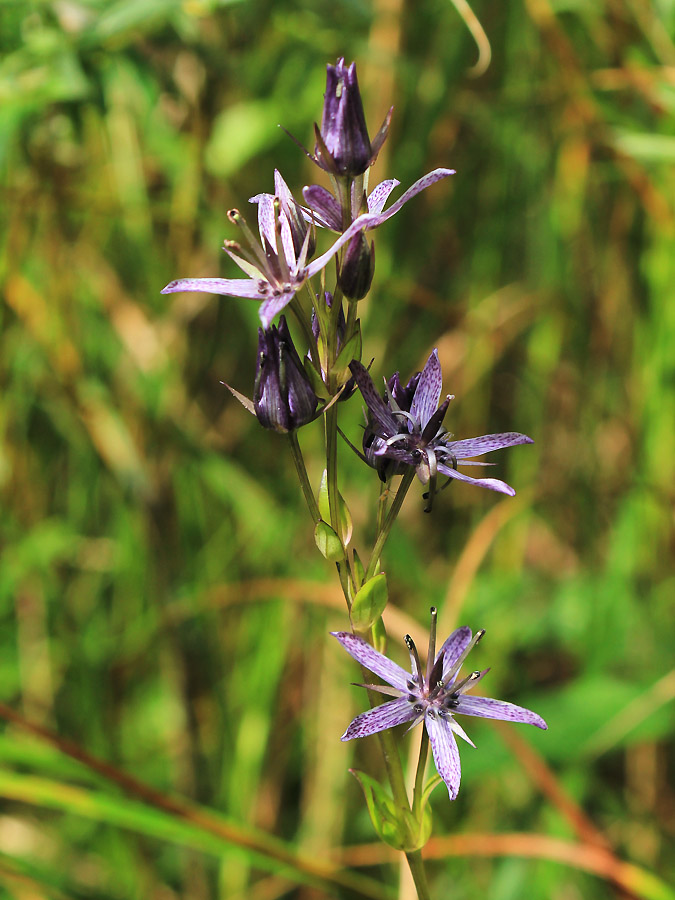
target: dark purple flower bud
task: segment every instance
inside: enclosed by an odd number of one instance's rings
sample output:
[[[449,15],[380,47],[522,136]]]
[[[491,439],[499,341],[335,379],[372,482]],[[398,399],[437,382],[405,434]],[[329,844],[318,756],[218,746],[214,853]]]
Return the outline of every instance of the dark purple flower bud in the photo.
[[[273,325],[265,330],[259,329],[258,357],[253,399],[255,414],[263,427],[283,433],[299,428],[313,419],[318,401],[304,370],[302,363],[292,341],[285,318],[281,315],[278,328]]]
[[[369,290],[373,279],[375,264],[374,242],[369,246],[364,232],[358,232],[350,241],[347,246],[338,276],[338,284],[344,294],[348,299],[357,301],[365,297]]]
[[[387,383],[389,393],[400,409],[409,412],[415,392],[421,376],[421,371],[419,371],[412,376],[406,386],[401,385],[399,372],[397,370]]]
[[[335,175],[353,177],[363,174],[375,159],[387,135],[391,110],[372,144],[369,138],[357,77],[355,63],[345,67],[344,58],[339,58],[335,66],[327,65],[327,79],[321,128],[315,127],[316,137],[315,160],[321,167]]]

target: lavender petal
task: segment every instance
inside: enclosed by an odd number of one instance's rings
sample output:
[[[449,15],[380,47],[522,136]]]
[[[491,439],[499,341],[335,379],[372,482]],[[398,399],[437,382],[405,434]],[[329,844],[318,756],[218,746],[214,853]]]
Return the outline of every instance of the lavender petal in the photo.
[[[438,168],[428,173],[412,185],[390,208],[380,215],[383,221],[391,216],[396,214],[407,202],[419,193],[438,181],[450,175],[455,174],[455,170],[443,168]],[[378,221],[377,225],[370,225],[367,227],[376,227],[380,224]]]
[[[432,709],[428,709],[425,716],[425,724],[429,737],[435,764],[438,772],[448,788],[450,799],[454,800],[457,796],[459,789],[461,777],[461,768],[458,747],[450,725],[448,721],[438,716]]]
[[[445,641],[436,657],[436,661],[443,655],[443,679],[447,673],[466,649],[471,641],[472,635],[471,629],[467,626],[462,626],[454,631]]]
[[[437,181],[454,173],[454,170],[439,168],[429,173],[418,181],[410,188],[387,210],[378,214],[365,213],[357,218],[352,224],[335,242],[324,254],[314,260],[306,270],[309,278],[321,270],[322,270],[339,249],[361,230],[368,230],[378,227],[399,211],[404,204],[418,193]]]
[[[367,201],[369,214],[377,214],[381,213],[382,209],[392,190],[401,183],[396,179],[388,179],[378,184],[369,195]]]
[[[447,476],[463,482],[506,494],[510,496],[515,496],[515,490],[510,486],[504,482],[497,479],[488,478],[482,479],[476,479],[464,474],[449,466],[439,463],[438,466],[438,471]]]
[[[413,420],[420,423],[422,431],[432,415],[437,410],[442,388],[442,372],[438,356],[438,352],[435,348],[430,355],[422,371],[412,402],[410,410]]]
[[[474,743],[468,736],[464,730],[454,718],[450,717],[447,720],[450,727],[454,734],[461,738],[473,747],[477,746]]]
[[[416,716],[411,703],[405,698],[400,698],[377,706],[357,716],[350,724],[341,738],[342,741],[368,736],[411,720]]]
[[[270,297],[268,293],[259,309],[259,317],[264,328],[267,329],[276,315],[288,305],[295,295],[295,291],[285,291],[276,296]]]
[[[250,279],[195,278],[187,278],[171,281],[160,293],[165,294],[177,292],[203,292],[250,299],[264,300],[269,294],[260,291],[260,283],[268,291],[267,285],[261,278],[260,282]]]
[[[377,651],[369,644],[359,637],[348,632],[330,633],[337,638],[347,652],[361,664],[394,687],[406,693],[410,693],[408,685],[411,675],[387,657]]]
[[[500,433],[480,436],[475,438],[449,442],[445,443],[449,451],[459,460],[469,457],[479,456],[485,453],[504,448],[524,444],[530,444],[534,441],[524,434],[514,433]]]
[[[457,705],[453,712],[461,714],[494,719],[531,724],[544,730],[548,727],[542,717],[532,711],[508,702],[495,699],[462,695],[458,700]]]

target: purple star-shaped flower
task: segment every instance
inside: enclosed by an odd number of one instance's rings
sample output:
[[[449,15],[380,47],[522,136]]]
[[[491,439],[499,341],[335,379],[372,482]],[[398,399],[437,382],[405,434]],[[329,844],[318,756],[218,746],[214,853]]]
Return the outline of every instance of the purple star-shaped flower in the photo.
[[[264,328],[268,328],[272,320],[292,299],[295,294],[310,277],[321,269],[325,263],[307,265],[307,260],[313,251],[312,229],[305,221],[282,176],[275,169],[275,194],[261,194],[252,199],[258,206],[258,219],[260,242],[256,240],[238,211],[232,210],[227,214],[230,221],[242,228],[248,247],[244,248],[235,241],[225,241],[224,250],[249,277],[242,279],[202,278],[189,278],[172,281],[161,292],[166,294],[183,291],[198,291],[263,301],[259,313]]]
[[[307,217],[296,215],[299,209],[281,175],[275,170],[275,194],[260,194],[250,199],[258,205],[258,218],[260,242],[256,241],[238,210],[231,210],[228,215],[229,220],[243,229],[249,249],[242,248],[236,241],[225,241],[224,250],[249,277],[241,279],[205,278],[185,278],[172,281],[160,292],[165,294],[183,291],[205,292],[262,301],[259,313],[264,329],[268,327],[275,316],[284,309],[307,280],[322,270],[341,248],[360,232],[378,227],[398,212],[407,201],[432,184],[448,175],[453,174],[453,170],[438,168],[420,179],[387,210],[382,211],[382,207],[392,187],[380,189],[394,182],[383,182],[372,194],[378,193],[370,211],[359,216],[324,254],[307,264],[313,248],[311,227],[301,220]]]
[[[430,510],[438,474],[512,496],[516,491],[502,480],[491,478],[475,478],[458,471],[457,466],[485,466],[491,464],[470,459],[492,451],[516,445],[533,443],[532,439],[521,433],[501,433],[454,441],[441,425],[453,396],[449,394],[439,407],[442,385],[442,374],[437,350],[433,350],[421,373],[416,373],[405,387],[401,386],[397,372],[387,383],[386,400],[380,397],[367,370],[361,363],[354,361],[349,365],[368,408],[368,422],[364,435],[364,459],[378,470],[383,481],[392,474],[402,474],[408,466],[413,466],[421,482],[430,486],[428,508]]]
[[[350,724],[341,739],[345,741],[368,736],[410,721],[410,729],[423,720],[428,734],[437,771],[447,786],[451,801],[457,798],[461,775],[460,759],[455,734],[475,746],[453,716],[460,714],[531,724],[545,730],[548,725],[537,713],[511,703],[487,698],[466,696],[467,692],[481,680],[489,670],[475,671],[463,678],[459,677],[460,668],[470,651],[485,633],[480,629],[473,638],[470,628],[464,626],[453,632],[435,655],[436,609],[431,608],[432,621],[426,670],[423,671],[415,645],[409,635],[404,638],[412,659],[410,673],[376,650],[361,638],[348,632],[332,633],[352,657],[390,685],[362,684],[365,688],[396,698],[358,715]]]

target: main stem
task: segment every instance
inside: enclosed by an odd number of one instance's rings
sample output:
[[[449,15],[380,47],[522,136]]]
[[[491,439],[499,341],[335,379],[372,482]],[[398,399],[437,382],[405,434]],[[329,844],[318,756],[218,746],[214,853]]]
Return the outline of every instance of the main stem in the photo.
[[[307,505],[315,525],[321,520],[321,516],[315,496],[313,492],[297,437],[297,432],[294,430],[288,433],[292,456]]]
[[[415,476],[415,470],[411,468],[404,474],[383,526],[378,535],[370,559],[365,578],[366,581],[373,577],[379,559],[383,548],[402,505],[408,490]]]
[[[415,885],[419,900],[430,900],[430,896],[423,859],[420,850],[406,852],[406,856]]]

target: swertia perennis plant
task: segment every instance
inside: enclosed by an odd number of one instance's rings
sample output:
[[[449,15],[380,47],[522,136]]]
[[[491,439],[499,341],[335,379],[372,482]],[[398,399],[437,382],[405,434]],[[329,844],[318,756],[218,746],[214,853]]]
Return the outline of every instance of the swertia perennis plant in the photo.
[[[347,67],[343,58],[328,69],[321,126],[315,124],[313,153],[303,149],[330,185],[308,185],[302,191],[303,202],[296,200],[280,173],[274,171],[274,193],[259,193],[250,199],[257,206],[258,236],[253,233],[239,210],[229,210],[228,220],[241,231],[241,241],[225,240],[223,249],[245,274],[246,278],[190,277],[172,281],[162,292],[199,291],[258,301],[260,322],[253,401],[229,388],[266,429],[287,435],[299,482],[314,524],[315,543],[325,558],[335,563],[352,629],[333,633],[346,650],[364,667],[382,678],[387,684],[366,684],[374,708],[355,717],[342,740],[377,734],[383,750],[380,777],[356,773],[364,792],[374,827],[382,839],[405,852],[420,900],[430,897],[420,850],[431,832],[427,799],[439,776],[425,777],[429,740],[438,772],[454,800],[461,780],[456,734],[471,743],[454,716],[465,715],[523,722],[547,728],[541,716],[513,704],[468,694],[488,670],[460,677],[460,666],[483,633],[459,627],[435,653],[436,613],[433,609],[428,658],[424,671],[412,639],[406,638],[411,660],[409,673],[385,656],[386,638],[382,616],[388,603],[387,579],[381,561],[383,549],[415,475],[425,487],[428,512],[439,489],[457,481],[513,496],[515,490],[501,479],[472,477],[458,468],[492,465],[476,458],[489,452],[532,442],[524,433],[512,432],[455,440],[443,425],[452,395],[442,400],[442,373],[437,351],[433,350],[424,367],[403,384],[397,371],[386,383],[382,397],[362,360],[362,338],[357,306],[370,289],[375,271],[375,246],[369,235],[399,212],[417,194],[455,172],[443,167],[429,172],[387,206],[399,182],[393,177],[368,190],[369,171],[387,137],[391,110],[373,141],[369,137],[354,62]],[[367,409],[360,457],[377,472],[380,481],[374,545],[363,561],[356,549],[351,518],[340,489],[338,435],[356,449],[339,427],[339,410],[354,397],[357,385]],[[321,417],[325,434],[325,472],[320,486],[311,483],[296,433]],[[408,795],[398,745],[402,735],[390,730],[399,724],[425,722],[412,798]],[[328,236],[328,246],[317,256],[317,244]],[[292,317],[297,332],[294,340],[285,315]],[[378,706],[378,694],[394,697]]]

